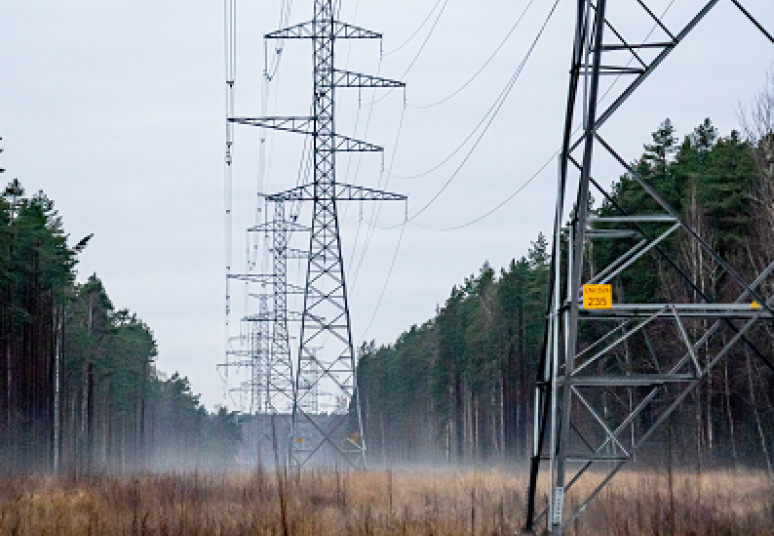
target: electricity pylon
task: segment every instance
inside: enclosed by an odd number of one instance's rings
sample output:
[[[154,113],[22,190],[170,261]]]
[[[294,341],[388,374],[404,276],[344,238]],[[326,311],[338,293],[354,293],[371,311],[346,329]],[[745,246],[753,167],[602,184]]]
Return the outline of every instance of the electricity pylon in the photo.
[[[271,281],[273,301],[271,319],[272,326],[270,345],[265,365],[266,373],[266,407],[268,413],[291,415],[293,406],[295,377],[290,344],[289,320],[299,320],[298,312],[295,315],[288,310],[288,295],[293,294],[301,294],[304,290],[287,282],[287,260],[307,258],[304,253],[288,247],[290,234],[300,232],[308,232],[309,228],[305,227],[286,217],[284,201],[274,202],[274,212],[272,220],[264,224],[252,227],[247,231],[263,233],[266,238],[271,241],[272,274],[257,276]]]
[[[774,366],[751,340],[758,321],[773,318],[774,299],[763,294],[762,283],[771,283],[774,263],[749,282],[716,252],[617,151],[602,134],[602,127],[719,1],[711,0],[678,32],[672,32],[644,1],[638,0],[643,18],[655,37],[642,41],[627,40],[606,15],[608,0],[578,0],[574,45],[555,214],[547,328],[536,390],[534,447],[528,497],[526,531],[531,533],[542,518],[551,534],[560,535],[586,508],[589,503],[736,345],[742,343],[774,370]],[[685,285],[685,291],[672,293],[670,302],[660,303],[657,296],[635,300],[632,285],[625,279],[629,269],[651,258]],[[602,186],[593,159],[602,151],[618,162],[656,211],[621,206]],[[734,284],[738,297],[733,303],[716,303],[699,281],[701,274],[680,262],[668,245],[676,236],[682,236],[719,276]],[[602,79],[610,74],[627,82],[618,94],[608,85],[613,98],[602,107]],[[601,267],[592,264],[592,246],[622,253],[609,264]],[[613,214],[601,215],[590,210],[591,189],[603,197]],[[549,499],[542,512],[535,507],[540,474]],[[565,226],[567,197],[573,187],[577,188],[569,224]],[[577,135],[572,131],[575,117],[582,118],[582,129]],[[670,346],[665,339],[681,341],[682,347]],[[628,12],[626,23],[631,26],[636,16]]]
[[[289,459],[290,466],[302,467],[328,448],[354,468],[365,467],[365,447],[359,398],[357,392],[356,367],[339,227],[338,202],[347,200],[368,201],[406,200],[405,196],[336,182],[336,154],[342,152],[382,152],[382,147],[336,134],[335,125],[336,88],[404,88],[403,82],[336,69],[334,65],[335,42],[340,39],[381,39],[380,34],[334,20],[334,0],[314,0],[313,20],[268,34],[267,39],[308,39],[312,41],[314,78],[313,96],[313,116],[307,117],[230,118],[232,122],[313,136],[313,182],[266,198],[278,204],[287,201],[308,201],[313,203],[313,210],[300,334],[300,343],[296,366]],[[333,399],[326,409],[329,415],[319,415],[319,403],[309,404],[308,397],[317,396]],[[311,412],[313,406],[318,414]]]
[[[236,387],[230,388],[228,392],[238,394],[240,398],[239,405],[242,411],[252,414],[265,413],[266,391],[266,365],[268,357],[270,334],[269,313],[267,309],[267,296],[260,296],[260,312],[255,315],[243,317],[242,322],[247,325],[247,334],[229,338],[229,347],[226,352],[227,361],[217,365],[218,369],[247,369],[250,378],[243,381]]]
[[[250,342],[250,378],[249,382],[250,396],[250,413],[259,414],[267,412],[271,401],[269,395],[269,382],[271,378],[270,359],[271,321],[267,295],[259,295],[259,311],[257,315],[252,317],[247,317],[243,320],[248,321],[250,328],[249,336]]]
[[[295,232],[308,232],[309,229],[285,218],[284,202],[275,203],[273,219],[266,223],[249,228],[247,232],[264,234],[272,260],[272,274],[250,272],[243,274],[228,274],[229,279],[260,285],[260,293],[248,293],[249,297],[258,299],[258,314],[247,314],[241,321],[249,325],[248,336],[237,338],[248,349],[232,350],[228,354],[243,358],[220,366],[225,367],[246,367],[250,369],[250,379],[231,391],[250,395],[252,413],[282,415],[291,415],[295,379],[290,347],[289,321],[300,321],[300,314],[288,311],[288,295],[293,294],[302,294],[303,288],[287,283],[287,260],[306,258],[305,253],[288,247],[289,236]]]

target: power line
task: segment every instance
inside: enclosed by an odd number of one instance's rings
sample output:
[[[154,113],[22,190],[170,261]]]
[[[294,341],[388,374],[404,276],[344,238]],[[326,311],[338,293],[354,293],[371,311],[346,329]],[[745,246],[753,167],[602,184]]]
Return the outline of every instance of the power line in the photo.
[[[366,328],[361,336],[361,340],[364,340],[372,325],[378,313],[387,289],[394,269],[406,227],[406,221],[404,220],[403,226],[401,224],[399,237],[392,258],[385,282],[382,288],[373,313]]]
[[[275,48],[275,54],[272,67],[269,67],[268,54],[268,48],[266,40],[264,40],[264,47],[265,63],[264,76],[270,81],[277,75],[281,61],[281,56],[284,49],[284,40],[279,40],[277,45]],[[279,27],[281,28],[287,26],[290,16],[293,0],[283,0],[280,11]]]
[[[237,25],[236,0],[225,0],[226,26],[226,64],[228,91],[227,102],[227,117],[235,116],[234,91],[237,64],[236,41]],[[260,223],[263,206],[262,192],[270,175],[273,144],[271,139],[267,137],[266,130],[262,129],[259,134],[259,154],[257,176],[257,190],[259,194],[255,209],[255,225]],[[226,188],[227,218],[226,242],[228,262],[227,272],[230,272],[233,261],[233,187],[231,163],[233,150],[233,123],[227,122],[227,128],[232,131],[227,133],[227,184]],[[261,115],[267,115],[271,99],[271,83],[278,80],[283,42],[276,49],[276,56],[270,61],[267,47],[264,41],[264,63],[262,80],[263,84],[260,99]],[[247,232],[245,239],[245,260],[247,272],[253,271],[257,267],[260,237],[255,237],[255,244],[251,242],[251,233]],[[230,340],[230,319],[232,295],[232,286],[227,276],[226,287],[226,325],[225,334],[227,348]],[[280,9],[279,22],[281,26],[286,26],[290,18],[293,0],[283,0]],[[244,301],[243,308],[246,313],[249,308],[249,283],[244,283]],[[262,258],[262,268],[266,268],[269,252],[264,246]],[[236,405],[233,394],[228,390],[231,402]],[[228,388],[228,374],[226,374],[224,388]],[[241,332],[243,325],[239,323],[240,337],[245,337]],[[274,109],[279,92],[274,94]],[[227,351],[226,364],[229,361]]]
[[[350,292],[354,294],[354,290],[358,277],[360,267],[368,250],[370,243],[370,235],[367,234],[360,260],[357,266],[353,271],[353,275],[351,279]],[[363,137],[367,137],[370,129],[371,120],[373,115],[373,105],[376,99],[376,89],[374,89],[371,100],[371,106],[369,106]],[[350,261],[350,265],[353,265],[358,240],[363,222],[362,218],[358,220],[358,225],[356,233],[356,239],[353,245]],[[404,108],[401,117],[394,147],[392,162],[394,162],[394,155],[397,150],[397,145],[402,127]],[[363,155],[358,153],[358,158],[354,176],[356,180],[359,175]],[[373,206],[371,213],[371,219],[377,214],[381,204],[377,201]],[[384,58],[380,56],[377,68],[377,76],[380,76]],[[377,184],[377,188],[382,188],[382,179],[384,171],[382,167],[382,173]],[[349,165],[346,172],[349,177]],[[359,116],[360,110],[357,111]]]
[[[386,57],[395,53],[399,51],[411,42],[419,33],[424,27],[430,19],[432,15],[438,7],[444,0],[438,0],[432,8],[426,17],[413,33],[410,36],[410,37],[397,47],[387,52],[383,52],[382,56]]]
[[[356,183],[360,171],[360,167],[362,163],[363,153],[358,153],[356,157],[348,158],[345,174],[345,182],[349,182],[349,178],[351,173],[353,160],[356,160],[354,176],[352,183]],[[362,88],[360,88],[358,95],[358,106],[355,121],[353,135],[357,136],[361,118],[362,107]],[[373,114],[373,106],[369,106],[365,122],[363,137],[367,137],[370,130],[371,121]],[[383,59],[380,55],[377,67],[377,76],[380,76],[383,63]],[[371,97],[371,104],[373,104],[376,98],[376,93],[377,89],[374,89]],[[348,204],[344,210],[343,216],[345,219],[349,209]],[[347,66],[350,59],[348,55],[347,60]],[[382,184],[380,180],[379,186]]]
[[[482,73],[498,54],[506,43],[510,38],[518,27],[525,16],[527,12],[534,2],[534,0],[530,0],[525,8],[520,15],[515,23],[510,29],[492,53],[474,74],[463,84],[457,89],[446,97],[430,104],[420,105],[407,105],[411,108],[418,109],[425,109],[435,107],[452,99],[464,90]]]
[[[427,226],[412,222],[415,225],[421,228],[438,232],[447,232],[461,229],[475,224],[492,215],[506,205],[520,193],[539,176],[559,153],[557,150],[552,156],[543,166],[524,183],[520,186],[504,200],[483,214],[463,224],[441,229]],[[600,98],[600,102],[603,102],[623,75],[618,74],[613,81]],[[661,20],[666,15],[674,4],[676,0],[671,0],[661,14]],[[642,41],[646,41],[659,26],[655,23]],[[397,227],[397,226],[382,227],[376,226],[376,228],[384,230],[393,229]],[[577,126],[574,130],[573,134],[577,133],[581,126]],[[461,146],[454,150],[454,154],[460,150]],[[633,60],[633,57],[626,65],[630,65]],[[444,162],[448,161],[450,156]],[[466,139],[470,139],[471,135]]]
[[[383,204],[377,201],[374,205],[370,215],[371,223],[365,222],[368,229],[359,260],[355,267],[357,247],[364,223],[362,211],[362,201],[359,205],[359,216],[353,245],[348,266],[354,266],[350,282],[349,291],[350,295],[355,295],[355,288],[362,265],[368,253],[373,235],[373,222],[378,219]],[[404,105],[402,109],[393,146],[394,147],[389,166],[389,170],[393,168],[402,132],[406,108],[405,92],[404,95]],[[385,188],[389,182],[389,172],[385,173],[383,165],[377,187],[381,189]],[[365,136],[368,132],[373,112],[373,106],[369,106],[365,129]],[[358,155],[358,159],[355,174],[355,179],[357,178],[362,160],[362,155]],[[382,57],[380,57],[377,73],[381,73],[382,63]],[[359,104],[357,118],[360,117],[361,106]],[[349,205],[345,208],[344,218],[348,212]],[[348,177],[350,173],[349,163],[346,172]],[[372,99],[372,105],[376,95],[375,90]],[[385,289],[390,277],[389,273],[385,285]]]
[[[483,220],[495,213],[505,206],[519,194],[537,178],[559,154],[561,150],[557,150],[535,173],[502,201],[481,215],[465,223],[446,228],[439,229],[413,222],[412,223],[418,227],[428,230],[439,232],[447,232],[461,229],[470,226]],[[622,75],[618,75],[616,79],[601,97],[600,102],[604,101],[604,99],[612,89],[615,83]],[[574,135],[582,128],[578,125],[573,132]],[[391,229],[397,226],[390,227],[376,227],[380,229]]]
[[[453,158],[457,153],[461,151],[474,136],[481,126],[485,123],[487,118],[491,112],[491,107],[478,123],[458,146],[449,154],[436,165],[432,168],[421,173],[413,175],[399,175],[391,172],[390,176],[402,180],[415,180],[427,176],[441,168]]]
[[[483,214],[465,223],[451,227],[440,229],[427,226],[414,222],[415,225],[424,229],[440,232],[446,232],[458,230],[475,224],[483,220],[498,211],[506,205],[529,186],[533,182],[534,182],[558,155],[560,151],[557,151],[543,164],[539,170],[523,183],[512,193],[497,205]]]
[[[462,161],[451,176],[429,201],[419,210],[409,217],[407,221],[412,221],[426,211],[443,193],[459,174],[477,148],[507,99],[526,65],[550,20],[555,12],[560,0],[556,0],[529,49],[506,86],[498,97],[488,113],[489,118],[480,134]]]
[[[430,39],[433,35],[438,24],[448,4],[449,0],[443,0],[443,4],[440,9],[437,16],[430,29],[425,39],[417,52],[403,73],[399,78],[404,79],[414,66],[423,52]],[[373,106],[383,101],[394,91],[390,88],[383,96],[375,100],[370,104]]]
[[[231,270],[232,262],[232,236],[233,232],[232,211],[232,188],[233,180],[232,167],[234,136],[233,126],[228,122],[228,117],[233,116],[235,95],[234,86],[236,78],[236,0],[224,0],[224,56],[226,89],[225,98],[225,112],[226,116],[225,135],[224,184],[224,216],[225,266],[227,275]],[[231,296],[228,276],[225,289],[224,306],[225,311],[224,332],[224,342],[227,346],[229,340]]]
[[[358,280],[358,276],[364,260],[370,246],[374,231],[377,228],[375,224],[378,219],[381,209],[382,204],[378,201],[371,215],[371,222],[367,224],[369,227],[364,244],[361,256],[357,266],[353,272],[352,283],[350,290],[353,291],[354,287]],[[405,101],[402,110],[395,139],[393,151],[389,166],[386,174],[382,175],[386,177],[383,184],[380,178],[379,185],[379,189],[385,189],[389,182],[390,175],[389,171],[394,164],[402,133],[402,129],[405,116],[406,106],[405,108]]]
[[[439,11],[437,16],[426,37],[416,54],[401,76],[401,78],[405,78],[406,76],[414,66],[417,61],[424,50],[431,37],[432,37],[439,22],[448,4],[449,0],[445,0]],[[377,101],[378,103],[386,97],[386,95]]]
[[[494,116],[490,117],[494,110],[502,106],[502,100],[507,97],[515,82],[518,78],[526,62],[529,58],[547,23],[550,19],[554,12],[556,7],[556,2],[553,7],[536,38],[529,50],[514,74],[509,80],[494,102],[481,119],[471,131],[457,147],[432,168],[418,174],[412,175],[402,175],[391,173],[391,176],[403,180],[413,180],[425,177],[436,171],[452,160],[453,157],[463,149],[479,130],[483,126],[487,124],[484,130],[485,133]],[[482,133],[476,143],[478,143],[483,135]],[[482,71],[486,64],[478,71]],[[470,152],[466,157],[470,157]],[[460,170],[458,169],[455,174]]]
[[[407,213],[405,213],[404,219],[386,278],[373,313],[366,328],[361,336],[361,340],[364,340],[372,325],[377,315],[380,308],[391,278],[404,235],[407,221]],[[353,285],[350,291],[354,290],[354,283],[358,280],[358,275],[372,239],[375,227],[374,223],[378,219],[382,204],[378,203],[374,210],[361,257],[353,279]],[[401,137],[406,108],[406,103],[404,97],[404,105],[401,114],[393,146],[394,148],[390,161],[389,168],[385,175],[385,181],[383,185],[380,177],[379,188],[386,188],[389,182],[390,172],[394,164]],[[362,217],[358,223],[358,233],[359,235],[362,223]]]

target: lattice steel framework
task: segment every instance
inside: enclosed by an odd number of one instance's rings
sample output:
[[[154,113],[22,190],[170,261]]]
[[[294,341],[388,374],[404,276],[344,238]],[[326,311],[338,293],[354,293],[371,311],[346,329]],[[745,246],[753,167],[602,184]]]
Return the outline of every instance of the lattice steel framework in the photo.
[[[288,310],[288,297],[292,294],[300,294],[304,291],[300,287],[287,283],[287,264],[289,259],[305,259],[307,254],[287,247],[292,233],[308,232],[309,228],[298,224],[286,217],[284,201],[274,202],[273,218],[270,222],[250,228],[250,232],[262,233],[271,243],[270,250],[272,261],[272,274],[257,277],[271,281],[272,293],[272,311],[269,319],[271,323],[270,348],[266,355],[264,367],[266,371],[265,390],[266,412],[278,415],[288,415],[292,413],[295,376],[291,351],[289,321],[300,319],[300,315]]]
[[[273,383],[272,336],[273,313],[269,306],[269,299],[272,295],[265,291],[268,286],[267,281],[260,281],[261,293],[249,293],[250,297],[258,300],[258,313],[244,316],[240,321],[247,326],[245,335],[231,338],[232,344],[236,342],[236,348],[227,349],[227,356],[235,358],[217,366],[224,369],[247,369],[249,379],[240,383],[238,387],[228,389],[232,393],[240,394],[242,410],[250,414],[265,414],[274,412],[274,392]],[[230,279],[240,279],[244,281],[255,282],[252,277],[235,274]],[[244,403],[245,398],[249,399],[249,404]]]
[[[335,128],[335,89],[340,88],[392,88],[405,87],[402,82],[336,69],[334,65],[335,43],[337,39],[381,39],[380,34],[334,20],[334,0],[314,0],[314,20],[268,34],[266,39],[308,39],[312,41],[314,74],[313,115],[309,117],[230,118],[232,122],[313,136],[313,184],[267,197],[270,202],[307,201],[314,203],[300,334],[300,342],[295,378],[289,462],[292,466],[303,467],[327,446],[354,468],[365,467],[365,454],[359,398],[357,394],[356,369],[339,228],[338,202],[344,200],[374,201],[405,200],[405,196],[336,182],[336,154],[342,152],[381,152],[381,148],[366,142],[338,135]],[[334,399],[324,410],[338,419],[324,418],[308,409],[313,406],[320,413],[322,403],[308,403],[314,393]]]
[[[270,312],[268,302],[268,296],[262,294],[259,298],[259,311],[257,317],[249,317],[245,319],[250,324],[250,347],[251,357],[250,380],[250,413],[259,414],[268,412],[272,402],[270,395],[270,384],[272,377],[272,371],[270,367],[271,349],[271,335]]]
[[[644,0],[637,0],[644,21],[652,28],[645,42],[627,41],[609,15],[610,0],[578,0],[576,24],[555,217],[547,330],[536,390],[535,428],[525,531],[532,533],[538,520],[544,520],[550,533],[558,535],[583,512],[587,505],[736,345],[740,342],[772,368],[772,364],[752,340],[757,321],[772,318],[774,301],[763,289],[771,289],[773,264],[748,282],[714,250],[602,136],[601,128],[720,0],[711,0],[677,33],[671,31]],[[655,260],[685,285],[668,303],[659,303],[658,298],[633,300],[625,278],[628,270],[647,259]],[[620,206],[595,177],[594,154],[606,153],[618,162],[655,211]],[[677,259],[669,245],[679,235],[739,292],[733,303],[716,303],[692,269]],[[586,309],[583,305],[583,285],[613,283],[615,294],[612,309]],[[610,104],[602,108],[602,79],[607,75],[615,75],[627,82],[618,94],[612,85]],[[605,267],[592,266],[593,246],[621,253]],[[606,201],[610,212],[594,212],[589,205],[592,188]],[[567,194],[578,186],[569,224],[565,225]],[[538,511],[539,482],[550,499],[544,509]],[[584,496],[577,485],[584,478],[592,491]],[[582,127],[577,135],[572,131],[575,117],[582,118]],[[671,334],[683,347],[663,343]],[[636,15],[627,13],[629,26]]]
[[[240,398],[240,405],[242,410],[250,414],[259,414],[267,412],[267,387],[268,373],[267,366],[269,362],[271,333],[271,317],[268,304],[269,294],[256,294],[259,301],[259,313],[242,318],[242,322],[247,325],[247,333],[236,337],[231,337],[229,347],[226,353],[228,358],[226,363],[218,364],[218,369],[244,369],[248,371],[249,379],[243,381],[236,387],[230,388],[229,392],[238,394]]]

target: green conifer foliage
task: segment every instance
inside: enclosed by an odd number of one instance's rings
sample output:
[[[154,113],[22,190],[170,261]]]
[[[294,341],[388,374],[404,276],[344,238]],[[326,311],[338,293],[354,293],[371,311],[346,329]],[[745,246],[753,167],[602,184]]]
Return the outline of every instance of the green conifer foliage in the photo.
[[[52,202],[42,191],[28,198],[19,180],[12,180],[0,196],[0,472],[126,470],[207,466],[223,467],[233,463],[240,432],[232,414],[209,415],[192,392],[188,380],[176,374],[166,381],[155,369],[157,346],[151,329],[137,315],[125,309],[116,310],[101,280],[94,274],[81,284],[75,283],[77,256],[89,243],[91,234],[69,248],[61,219]]]
[[[525,255],[497,273],[488,263],[455,288],[433,319],[404,333],[395,343],[378,347],[372,342],[362,347],[358,381],[365,404],[366,441],[374,459],[384,463],[443,459],[456,463],[525,459],[530,455],[534,381],[544,335],[550,256],[548,240],[541,233]],[[661,123],[633,166],[633,174],[653,186],[676,211],[725,259],[741,268],[748,280],[774,259],[770,238],[774,225],[774,184],[771,178],[770,139],[745,140],[736,132],[722,137],[708,118],[680,141],[670,120]],[[761,458],[737,445],[754,441],[771,451],[774,427],[760,419],[760,408],[749,409],[749,385],[771,389],[774,377],[768,369],[757,367],[752,377],[745,367],[730,366],[722,379],[714,375],[677,418],[686,433],[681,439],[693,453],[699,451],[706,463],[734,457],[739,463],[762,464]],[[638,303],[667,302],[698,296],[655,248],[612,281],[615,300]],[[734,301],[740,290],[720,273],[713,261],[678,231],[662,242],[659,247],[675,259],[679,268],[696,275],[695,285],[714,301]],[[663,214],[662,208],[642,189],[633,175],[625,174],[610,188],[610,196],[591,209],[600,216],[631,214]],[[633,337],[621,351],[620,363],[631,370],[650,371],[649,352],[677,348],[683,343],[660,325],[654,332]],[[610,241],[596,240],[584,267],[588,274],[597,273],[636,244],[640,238]],[[668,228],[662,223],[642,223],[641,229],[653,238]],[[601,334],[588,325],[582,327],[579,344],[584,345]],[[771,330],[753,334],[759,347],[771,349]],[[750,357],[740,348],[729,362],[744,362]],[[611,412],[628,401],[610,399],[605,403]],[[596,223],[597,228],[622,229],[622,223]],[[765,397],[765,411],[772,411],[770,397]]]

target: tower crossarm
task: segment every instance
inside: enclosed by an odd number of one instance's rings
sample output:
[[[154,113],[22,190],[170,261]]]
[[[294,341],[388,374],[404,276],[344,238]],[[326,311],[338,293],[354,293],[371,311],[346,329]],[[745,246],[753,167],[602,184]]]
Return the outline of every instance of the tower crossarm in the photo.
[[[259,274],[257,273],[253,274],[250,273],[246,274],[229,274],[226,278],[236,280],[252,283],[271,284],[275,275],[272,274]]]
[[[304,289],[300,286],[289,284],[285,284],[286,290],[282,294],[304,294]],[[259,298],[265,294],[249,293],[248,295],[253,298]]]
[[[267,311],[256,314],[243,316],[242,321],[245,322],[264,322],[273,320],[273,315]],[[267,294],[262,296],[267,298],[270,296]]]
[[[228,120],[234,123],[302,134],[311,135],[315,135],[314,126],[317,119],[313,117],[275,117],[253,118],[235,117]],[[339,135],[332,135],[333,151],[338,152],[382,152],[384,148],[370,143]]]
[[[273,284],[275,280],[275,274],[251,274],[229,274],[227,278],[250,283],[257,283],[267,285]],[[292,294],[304,294],[304,288],[295,285],[287,284],[287,293]],[[252,296],[257,298],[261,296],[260,294],[249,294]]]
[[[272,221],[267,223],[258,225],[248,228],[248,232],[273,232],[277,231],[288,232],[307,232],[312,231],[310,227],[306,226],[290,221],[280,222]]]
[[[253,364],[252,360],[245,360],[243,361],[236,361],[225,363],[221,363],[216,365],[216,367],[221,368],[233,368],[248,367]],[[235,352],[229,353],[229,355],[241,355],[248,356],[250,355],[248,351],[245,351],[239,354]]]
[[[259,315],[249,315],[242,318],[242,320],[246,322],[257,322],[269,320],[273,320],[277,317],[274,314],[264,318]],[[301,322],[303,319],[303,314],[298,311],[286,311],[286,320],[292,322]],[[322,323],[326,323],[326,319],[323,317],[308,314],[307,316],[315,321]],[[249,355],[248,351],[233,351],[232,355],[240,355],[238,352],[242,352],[242,355]]]
[[[233,123],[284,131],[310,135],[314,132],[314,127],[315,117],[268,117],[258,118],[232,117],[227,120]]]
[[[272,32],[265,35],[265,39],[312,39],[322,37],[356,39],[382,39],[382,34],[352,25],[336,21],[316,22],[310,21]]]
[[[339,201],[405,201],[408,197],[404,195],[359,186],[340,183],[335,183],[333,186],[335,190],[332,197]],[[314,185],[309,184],[297,187],[290,190],[269,196],[266,198],[272,201],[316,201],[320,196],[315,194]]]
[[[270,314],[264,318],[264,317],[260,315],[249,315],[244,317],[242,321],[250,322],[254,322],[268,320],[273,321],[277,316],[273,314]],[[286,316],[287,320],[292,321],[300,321],[302,317],[301,313],[297,311],[287,311]]]
[[[338,152],[382,152],[384,148],[366,142],[343,136],[335,135],[333,138],[333,151]]]
[[[292,248],[285,248],[285,258],[289,260],[304,260],[309,258],[309,253],[307,250],[303,250]],[[277,251],[271,248],[270,252],[274,253]]]
[[[334,85],[337,87],[362,88],[401,88],[407,86],[404,82],[358,73],[342,70],[334,69]]]
[[[253,317],[249,316],[243,318],[242,321],[247,322],[267,322],[267,319],[256,319]],[[252,363],[249,361],[244,361],[240,364],[236,362],[230,363],[229,362],[228,366],[248,366]],[[272,341],[273,340],[281,338],[269,333],[268,335],[264,336],[264,340]],[[242,355],[252,356],[254,353],[248,350]]]

